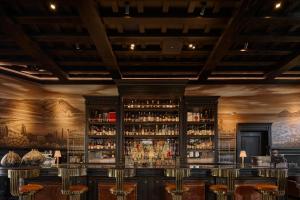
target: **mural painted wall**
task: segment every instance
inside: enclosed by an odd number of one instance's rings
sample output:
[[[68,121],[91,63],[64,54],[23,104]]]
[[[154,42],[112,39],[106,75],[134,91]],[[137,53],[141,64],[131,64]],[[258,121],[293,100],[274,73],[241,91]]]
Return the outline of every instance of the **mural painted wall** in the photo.
[[[85,108],[83,95],[98,95],[102,96],[117,95],[117,89],[115,86],[103,85],[47,85],[47,86],[29,83],[10,78],[0,75],[0,147],[47,147],[51,148],[66,147],[66,139],[68,134],[77,133],[84,133],[84,124]],[[272,122],[272,140],[274,148],[300,148],[300,86],[288,85],[189,85],[186,89],[186,95],[205,96],[221,96],[219,103],[219,132],[222,134],[235,134],[236,130],[236,124],[243,122]]]
[[[85,114],[84,99],[81,95],[101,95],[116,94],[116,90],[113,86],[108,87],[102,86],[62,86],[58,85],[54,86],[44,86],[25,82],[3,76],[0,76],[0,147],[5,148],[47,148],[51,149],[66,148],[68,135],[76,133],[84,134],[85,120]]]
[[[272,122],[272,144],[273,148],[300,148],[300,86],[290,85],[220,85],[198,86],[188,86],[186,90],[186,95],[215,96],[221,96],[219,103],[219,133],[222,134],[234,135],[236,132],[236,123],[255,123],[259,122],[263,123]]]

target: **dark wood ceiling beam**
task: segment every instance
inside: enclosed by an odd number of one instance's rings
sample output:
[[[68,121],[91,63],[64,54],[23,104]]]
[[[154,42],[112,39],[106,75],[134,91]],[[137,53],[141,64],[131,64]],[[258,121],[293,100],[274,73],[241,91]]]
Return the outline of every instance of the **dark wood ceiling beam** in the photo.
[[[300,53],[298,52],[294,54],[291,59],[286,62],[283,62],[279,63],[279,65],[280,67],[276,69],[265,74],[265,79],[268,80],[273,79],[279,76],[283,73],[287,71],[288,71],[294,67],[299,66],[300,64]]]
[[[93,0],[88,0],[84,1],[78,0],[77,3],[80,15],[81,18],[91,37],[95,45],[98,52],[101,57],[104,64],[111,73],[113,79],[120,79],[121,77],[121,73],[119,69],[118,63],[113,51],[108,37],[106,33],[105,27],[100,17],[100,13],[98,13],[98,11],[97,6]]]
[[[292,53],[291,51],[269,50],[249,50],[246,52],[242,52],[239,50],[230,50],[227,55],[234,56],[253,56],[266,55],[283,56],[288,55]],[[49,50],[46,50],[46,52],[52,54],[50,55],[65,56],[97,56],[98,52],[95,50],[76,50],[53,49]],[[138,51],[140,50],[133,51],[127,50],[129,51],[115,51],[115,54],[119,56],[154,56],[175,55],[173,54],[168,54],[164,53],[163,55],[161,51]],[[202,50],[197,50],[193,51],[181,51],[180,56],[186,57],[205,56],[209,55],[210,51]],[[23,50],[9,49],[0,49],[0,55],[25,55],[25,52]]]
[[[291,54],[291,51],[285,50],[262,50],[256,49],[258,50],[253,50],[249,49],[247,52],[243,52],[239,50],[232,50],[228,51],[227,55],[234,56],[238,55],[239,56],[262,56],[260,55],[266,56],[270,55],[279,56],[283,56]]]
[[[121,72],[125,75],[152,75],[154,77],[157,75],[195,75],[196,77],[197,73],[194,71],[186,71],[182,70],[170,71],[166,71],[152,70],[148,70],[140,71],[142,70],[136,71],[128,71],[124,70]]]
[[[179,39],[186,43],[192,43],[211,44],[215,43],[218,39],[218,37],[214,36],[186,36],[188,37],[181,36],[177,37],[175,36],[110,36],[109,38],[113,44],[129,44],[133,43],[140,44],[159,44],[164,41],[171,40],[177,40]]]
[[[68,79],[68,75],[59,67],[57,63],[50,58],[39,46],[39,45],[30,38],[22,29],[22,28],[11,19],[7,16],[6,16],[4,11],[0,6],[0,17],[1,21],[0,26],[1,27],[3,31],[7,33],[9,37],[13,38],[16,43],[29,55],[37,61],[41,68],[45,69],[53,73],[53,75],[58,77],[61,80],[66,80]]]
[[[154,62],[132,61],[120,61],[119,64],[122,67],[134,67],[138,66],[142,67],[155,66],[168,67],[169,70],[173,69],[171,68],[174,67],[193,67],[198,66],[202,64],[204,64],[204,62],[168,62],[164,61],[160,62]]]
[[[250,23],[254,25],[260,24],[264,24],[269,25],[269,24],[286,25],[296,25],[300,23],[300,18],[298,17],[288,16],[290,17],[281,17],[273,16],[269,16],[267,17],[252,17],[248,18],[249,22]]]
[[[32,38],[39,42],[58,42],[71,43],[75,44],[76,43],[85,43],[92,44],[93,42],[93,41],[89,36],[73,35],[34,35],[36,36],[32,36]]]
[[[77,25],[82,24],[81,18],[78,16],[18,16],[20,17],[16,17],[16,21],[20,24],[54,24],[52,25],[61,24],[72,24]]]
[[[300,36],[293,36],[281,35],[283,36],[277,35],[241,35],[237,37],[237,42],[242,42],[242,43],[246,42],[257,43],[269,43],[273,42],[280,43],[300,43]]]
[[[220,61],[227,53],[232,44],[239,32],[240,27],[245,25],[246,20],[245,19],[245,15],[246,17],[248,13],[254,9],[253,5],[250,4],[253,3],[249,0],[242,0],[242,2],[234,15],[229,22],[226,28],[218,40],[213,49],[207,61],[204,66],[200,69],[199,75],[199,79],[203,80],[207,79],[208,74],[215,69],[217,65]]]
[[[126,25],[136,25],[136,26],[140,24],[144,25],[145,27],[150,26],[150,27],[155,26],[159,27],[164,25],[169,26],[173,24],[178,25],[190,25],[194,27],[207,25],[212,26],[216,26],[225,27],[227,22],[228,22],[229,18],[220,18],[194,17],[181,18],[179,17],[153,17],[149,18],[143,17],[134,17],[130,18],[118,17],[103,17],[103,21],[107,26],[119,24]]]
[[[147,27],[147,25],[175,24],[194,25],[194,26],[205,25],[207,24],[213,26],[219,25],[225,27],[227,22],[228,22],[229,18],[218,18],[196,17],[198,18],[192,17],[181,18],[177,17],[163,17],[165,18],[157,17],[150,17],[152,18],[140,17],[129,18],[119,17],[102,17],[105,24],[109,25],[112,24],[124,24],[122,25],[135,24],[133,25],[141,24]],[[77,24],[83,25],[80,16],[20,16],[16,17],[16,21],[20,24],[70,24],[79,25]],[[283,17],[271,16],[273,17],[249,17],[248,19],[250,24],[267,24],[298,25],[300,22],[300,18],[295,16]]]
[[[35,61],[19,61],[8,59],[0,59],[0,66],[7,66],[18,65],[22,66],[23,65],[36,65],[39,63]]]
[[[116,55],[121,56],[160,56],[171,55],[175,55],[171,53],[170,54],[164,53],[161,52],[163,51],[140,51],[136,50],[138,51],[115,51]],[[200,51],[196,50],[198,51],[181,51],[180,56],[188,56],[192,57],[199,56],[205,56],[209,55],[209,51]]]
[[[75,66],[73,67],[82,66],[95,66],[93,67],[101,66],[105,66],[105,64],[101,62],[97,61],[58,61],[58,63],[62,66]]]
[[[252,67],[259,66],[271,66],[276,64],[276,62],[274,61],[221,61],[223,62],[219,62],[217,66],[254,66]]]

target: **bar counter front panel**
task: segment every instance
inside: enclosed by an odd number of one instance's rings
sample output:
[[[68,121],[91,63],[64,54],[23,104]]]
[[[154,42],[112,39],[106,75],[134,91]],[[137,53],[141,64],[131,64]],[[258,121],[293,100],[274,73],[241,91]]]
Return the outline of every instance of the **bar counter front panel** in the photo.
[[[137,185],[137,200],[161,200],[166,199],[166,192],[164,188],[167,183],[174,182],[174,178],[165,177],[164,170],[166,169],[152,168],[137,168],[135,177],[125,179],[125,183],[132,183]],[[80,177],[77,181],[83,184],[88,184],[89,190],[83,199],[94,200],[110,200],[111,197],[101,198],[101,188],[106,190],[102,192],[108,194],[107,187],[115,184],[115,179],[107,177],[107,167],[101,169],[101,166],[87,168],[87,177]],[[41,168],[41,172],[38,178],[30,180],[30,182],[41,183],[45,188],[36,196],[36,200],[62,200],[66,199],[66,196],[61,195],[61,180],[58,176],[58,172],[57,168]],[[201,167],[203,168],[191,169],[191,176],[184,179],[186,184],[190,184],[191,188],[196,187],[195,191],[203,191],[197,195],[204,197],[200,199],[215,199],[215,197],[208,189],[208,185],[215,183],[215,179],[211,174],[211,169],[208,167]],[[240,176],[236,181],[237,184],[247,184],[263,182],[275,182],[275,179],[258,177],[258,168],[245,168],[240,170]],[[0,192],[0,200],[14,199],[9,195],[9,180],[7,177],[7,168],[0,168],[0,177],[1,181]],[[287,171],[289,176],[300,176],[300,168],[291,168]]]

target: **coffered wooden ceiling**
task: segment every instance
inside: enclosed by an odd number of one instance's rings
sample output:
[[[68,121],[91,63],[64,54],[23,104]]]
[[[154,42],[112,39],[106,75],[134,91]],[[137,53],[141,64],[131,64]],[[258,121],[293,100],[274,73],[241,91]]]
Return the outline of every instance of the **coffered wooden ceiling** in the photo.
[[[192,83],[300,83],[300,0],[284,0],[280,1],[268,0],[133,0],[58,0],[54,1],[44,0],[2,0],[0,4],[0,69],[1,73],[45,84],[56,83],[72,84],[77,83],[113,83],[117,80],[124,79],[187,79]],[[51,2],[57,7],[54,11],[50,7]],[[281,3],[279,9],[275,7]]]

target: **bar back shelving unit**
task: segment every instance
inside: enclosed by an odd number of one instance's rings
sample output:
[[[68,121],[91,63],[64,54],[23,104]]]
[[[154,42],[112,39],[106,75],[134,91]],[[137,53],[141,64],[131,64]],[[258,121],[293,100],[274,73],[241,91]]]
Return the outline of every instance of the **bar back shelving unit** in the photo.
[[[119,97],[104,97],[86,96],[86,132],[85,141],[86,161],[87,163],[106,164],[116,164],[117,150],[119,124],[118,122],[119,114]]]
[[[194,164],[213,163],[217,161],[218,154],[217,149],[218,144],[217,140],[218,136],[217,119],[217,109],[218,97],[190,97],[186,96],[185,99],[184,122],[185,144],[186,142],[185,148],[186,147],[185,151],[188,164]]]
[[[122,99],[122,134],[124,146],[123,153],[126,166],[147,167],[163,167],[174,166],[175,164],[176,157],[180,155],[180,149],[179,147],[181,131],[181,98],[177,97],[153,97],[155,96],[140,97],[124,96]]]

